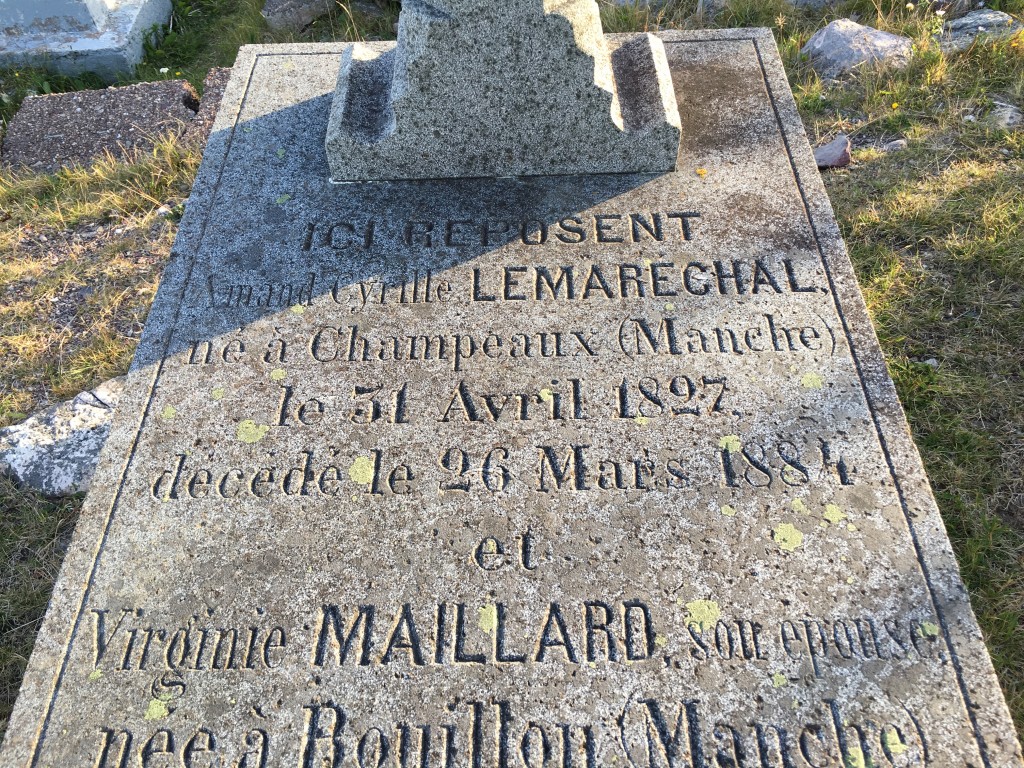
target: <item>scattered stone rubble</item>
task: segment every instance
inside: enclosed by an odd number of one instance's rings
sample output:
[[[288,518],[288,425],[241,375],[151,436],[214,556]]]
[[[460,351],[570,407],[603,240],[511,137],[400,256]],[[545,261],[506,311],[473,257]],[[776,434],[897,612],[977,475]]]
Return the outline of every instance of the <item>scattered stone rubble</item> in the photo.
[[[100,451],[109,432],[110,423],[124,386],[124,378],[120,377],[106,382],[69,400],[43,411],[16,425],[0,430],[0,472],[12,477],[20,484],[50,496],[62,496],[86,491],[93,475]]]

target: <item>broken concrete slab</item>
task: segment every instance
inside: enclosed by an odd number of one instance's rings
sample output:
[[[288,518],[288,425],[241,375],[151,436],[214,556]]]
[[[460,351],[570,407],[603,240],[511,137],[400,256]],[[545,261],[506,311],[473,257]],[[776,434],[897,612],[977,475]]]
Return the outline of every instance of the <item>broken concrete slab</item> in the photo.
[[[180,135],[194,120],[199,104],[198,96],[185,80],[167,80],[106,89],[34,96],[27,98],[9,125],[3,142],[0,160],[9,167],[24,167],[36,172],[52,172],[70,165],[86,165],[109,152],[119,159],[150,150],[161,135],[168,133]]]
[[[62,496],[87,491],[125,383],[124,377],[110,380],[63,403],[58,404],[15,425],[0,430],[0,472],[14,478],[19,484],[50,496]]]
[[[908,64],[911,56],[913,43],[910,39],[859,24],[849,19],[837,19],[815,33],[800,51],[810,57],[812,67],[823,77],[833,79],[839,78],[866,64],[881,63],[895,67],[902,67]]]
[[[171,13],[171,0],[4,0],[0,5],[0,66],[42,66],[67,75],[94,71],[110,83],[119,76],[131,73],[142,59],[144,42],[153,29],[167,24]]]

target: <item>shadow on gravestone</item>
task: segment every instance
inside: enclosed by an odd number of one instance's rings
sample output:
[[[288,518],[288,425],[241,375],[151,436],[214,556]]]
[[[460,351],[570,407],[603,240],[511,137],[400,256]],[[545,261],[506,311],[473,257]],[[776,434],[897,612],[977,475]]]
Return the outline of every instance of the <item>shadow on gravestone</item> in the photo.
[[[217,354],[215,339],[228,343],[232,332],[295,306],[307,307],[325,296],[347,310],[357,293],[361,304],[374,300],[360,292],[373,291],[378,302],[415,303],[410,293],[403,301],[400,287],[418,275],[435,274],[509,245],[545,250],[590,241],[689,240],[695,215],[673,203],[665,211],[637,213],[634,219],[617,215],[597,225],[593,214],[567,217],[566,211],[585,212],[655,180],[659,174],[611,174],[587,176],[381,182],[329,185],[324,177],[327,165],[322,138],[332,97],[324,95],[241,122],[232,131],[214,131],[208,145],[230,142],[225,171],[206,206],[231,205],[231,218],[211,217],[198,240],[194,260],[180,252],[181,236],[171,257],[189,259],[177,330],[166,348],[141,347],[134,365],[156,363],[165,356],[186,353],[198,361]],[[278,190],[275,195],[257,202],[246,200],[249,189]],[[286,269],[303,277],[292,281],[280,280]],[[232,161],[242,155],[250,159],[242,165]],[[465,219],[467,209],[476,212],[472,220]]]

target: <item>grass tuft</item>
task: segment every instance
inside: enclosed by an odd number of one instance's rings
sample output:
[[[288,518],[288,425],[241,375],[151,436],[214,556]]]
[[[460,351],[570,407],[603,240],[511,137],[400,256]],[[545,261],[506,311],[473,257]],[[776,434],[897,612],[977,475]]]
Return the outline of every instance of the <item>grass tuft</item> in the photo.
[[[40,624],[76,520],[81,500],[77,497],[56,501],[50,500],[16,487],[10,481],[0,477],[0,738],[5,729]]]
[[[0,290],[0,427],[21,420],[25,415],[126,371],[155,291],[161,267],[168,256],[174,233],[174,223],[155,214],[160,205],[173,206],[187,196],[199,159],[198,152],[167,136],[150,152],[125,165],[109,156],[88,168],[73,167],[52,175],[0,173]]]

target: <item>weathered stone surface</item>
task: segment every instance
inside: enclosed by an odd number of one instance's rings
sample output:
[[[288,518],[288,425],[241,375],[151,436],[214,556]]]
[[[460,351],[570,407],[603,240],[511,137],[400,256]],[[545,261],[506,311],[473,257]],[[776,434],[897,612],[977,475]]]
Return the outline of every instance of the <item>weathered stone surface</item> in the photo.
[[[898,152],[904,150],[908,147],[908,139],[900,138],[884,143],[881,148],[883,152],[887,153]]]
[[[318,18],[326,14],[335,4],[335,0],[266,0],[262,13],[268,24],[274,30],[301,30]]]
[[[972,11],[963,16],[947,21],[943,26],[943,33],[940,43],[941,49],[947,53],[966,50],[977,40],[997,40],[1012,37],[1024,29],[1024,25],[1009,15],[997,10],[986,8]]]
[[[34,65],[47,67],[66,74],[74,74],[93,71],[110,81],[131,72],[142,59],[144,42],[153,27],[167,24],[171,14],[171,0],[1,0],[0,5],[0,66]]]
[[[551,4],[533,0],[437,0],[431,3],[405,3],[400,16],[397,44],[355,45],[345,51],[327,133],[327,153],[334,181],[430,178],[508,176],[608,172],[659,172],[674,168],[679,142],[679,116],[662,42],[652,35],[637,35],[621,41],[609,53],[595,0],[572,0]]]
[[[99,90],[32,96],[26,99],[7,128],[0,157],[7,166],[52,172],[62,167],[78,164],[85,165],[109,152],[116,157],[125,157],[140,151],[148,151],[163,133],[181,134],[194,120],[199,101],[193,88],[185,80],[167,80]]]
[[[11,476],[21,484],[51,496],[69,495],[87,490],[124,385],[124,378],[118,378],[106,382],[92,390],[81,393],[71,400],[59,404],[16,425],[0,430],[0,472]]]
[[[1018,746],[938,513],[879,350],[769,31],[717,31],[663,35],[677,92],[701,95],[685,110],[679,167],[674,173],[329,185],[323,133],[345,44],[245,48],[226,93],[177,241],[13,715],[0,765],[74,768],[148,764],[296,767],[374,765],[461,768],[774,765],[1021,766]]]
[[[912,50],[912,41],[908,38],[861,25],[849,19],[836,19],[814,34],[800,52],[810,57],[812,66],[822,77],[838,78],[865,64],[876,62],[882,62],[889,66],[902,67],[909,63]]]
[[[818,169],[844,167],[850,164],[851,158],[851,142],[845,134],[839,134],[835,139],[814,149],[814,155]]]

